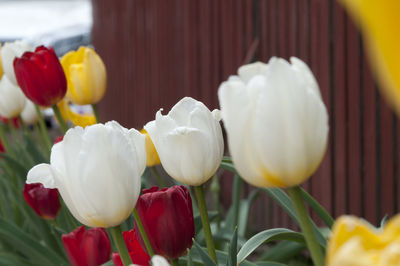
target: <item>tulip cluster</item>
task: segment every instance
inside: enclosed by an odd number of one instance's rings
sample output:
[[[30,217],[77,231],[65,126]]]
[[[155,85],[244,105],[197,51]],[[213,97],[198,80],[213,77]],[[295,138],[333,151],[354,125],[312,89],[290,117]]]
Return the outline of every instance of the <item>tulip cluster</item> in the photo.
[[[334,221],[313,198],[300,188],[301,184],[313,175],[323,158],[327,146],[329,129],[328,116],[317,82],[308,66],[298,58],[293,57],[289,61],[274,57],[267,63],[257,62],[239,67],[238,72],[220,85],[218,94],[221,110],[211,110],[201,102],[187,96],[176,103],[166,115],[161,108],[141,131],[125,128],[115,121],[100,123],[96,105],[105,95],[107,78],[105,64],[92,48],[84,47],[67,53],[60,60],[52,48],[41,46],[34,48],[22,41],[0,45],[0,114],[5,123],[0,126],[0,153],[7,152],[0,164],[0,175],[10,173],[9,184],[3,191],[22,189],[20,175],[24,177],[22,196],[27,204],[18,207],[19,198],[10,201],[12,205],[0,209],[0,215],[7,214],[7,218],[0,217],[0,238],[24,237],[8,244],[22,255],[22,264],[41,264],[48,262],[64,265],[68,259],[72,266],[96,266],[112,261],[116,265],[178,265],[199,260],[208,265],[221,264],[238,265],[263,242],[282,240],[279,249],[289,250],[287,243],[295,239],[295,248],[307,246],[309,253],[297,253],[298,257],[311,255],[312,262],[318,266],[355,265],[400,265],[400,216],[391,219],[382,230],[377,230],[357,218],[348,216],[337,219],[327,240],[310,219],[303,198],[321,215],[329,228]],[[283,229],[271,229],[256,235],[246,241],[246,225],[252,197],[240,201],[241,178],[268,193],[287,210],[302,230],[302,234]],[[218,204],[218,189],[213,189],[218,213],[216,222],[208,211],[205,197],[206,182],[213,177],[213,186],[218,188],[219,171],[221,167],[235,173],[233,206],[224,219]],[[52,107],[64,134],[51,142],[39,108]],[[20,123],[27,154],[10,145],[8,135],[16,128],[7,126],[12,118]],[[145,167],[150,167],[155,176],[162,167],[177,185],[166,187],[158,176],[161,187],[151,186]],[[35,220],[35,225],[53,230],[42,235],[39,228],[25,229],[31,225],[20,220],[21,215]],[[92,105],[94,114],[78,114],[71,109],[72,105]],[[23,244],[25,240],[35,246],[27,251],[13,243]],[[225,128],[229,152],[225,150],[221,120]],[[40,254],[43,248],[53,249],[47,257]],[[16,217],[16,225],[8,224],[11,216]],[[328,239],[326,258],[322,249]],[[35,147],[41,138],[45,147]],[[223,157],[224,152],[228,152],[233,158]],[[193,245],[196,250],[194,256],[190,251]],[[192,201],[191,192],[196,196],[196,202]],[[66,120],[76,127],[69,128]],[[217,253],[215,246],[224,249]],[[32,127],[37,138],[31,136]],[[238,243],[242,248],[237,255]],[[35,256],[29,256],[32,249]],[[22,165],[19,160],[27,161]]]

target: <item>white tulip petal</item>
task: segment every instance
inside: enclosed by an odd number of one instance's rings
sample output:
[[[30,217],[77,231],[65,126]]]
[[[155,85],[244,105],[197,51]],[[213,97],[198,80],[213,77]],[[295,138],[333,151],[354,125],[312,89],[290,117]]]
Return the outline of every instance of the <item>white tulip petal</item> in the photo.
[[[268,65],[264,63],[260,62],[256,62],[254,63],[248,64],[240,67],[238,70],[238,74],[240,78],[244,83],[248,83],[253,77],[259,75],[263,75],[267,72],[268,68]]]
[[[286,187],[299,184],[309,177],[315,171],[322,159],[326,148],[328,133],[328,117],[326,109],[321,99],[318,86],[309,68],[300,60],[292,57],[292,65],[280,58],[271,58],[267,66],[262,70],[263,66],[246,66],[239,69],[239,75],[243,80],[230,79],[226,82],[222,83],[219,89],[219,97],[223,121],[227,130],[229,147],[235,165],[238,171],[245,180],[254,185],[262,187]]]
[[[26,183],[30,184],[35,183],[42,183],[44,187],[49,188],[56,188],[56,184],[51,167],[49,164],[47,164],[43,163],[35,166],[31,169],[30,170],[27,175],[27,179]]]
[[[204,104],[189,97],[185,97],[175,105],[167,115],[162,115],[161,110],[157,112],[155,121],[148,122],[144,128],[149,134],[154,144],[163,166],[167,173],[177,180],[190,185],[200,185],[207,181],[216,171],[222,159],[223,151],[223,144],[222,131],[219,122],[218,111],[211,112]]]
[[[4,74],[0,81],[0,115],[8,119],[16,117],[21,113],[25,106],[26,100],[25,96],[19,87],[11,82]]]
[[[151,260],[152,265],[155,266],[168,266],[170,265],[167,260],[163,257],[159,255],[154,255]]]
[[[24,40],[18,40],[14,42],[5,42],[1,50],[2,65],[3,67],[4,73],[10,80],[14,85],[17,85],[17,81],[15,76],[13,64],[15,57],[21,57],[24,52],[28,51],[32,51],[32,46]]]

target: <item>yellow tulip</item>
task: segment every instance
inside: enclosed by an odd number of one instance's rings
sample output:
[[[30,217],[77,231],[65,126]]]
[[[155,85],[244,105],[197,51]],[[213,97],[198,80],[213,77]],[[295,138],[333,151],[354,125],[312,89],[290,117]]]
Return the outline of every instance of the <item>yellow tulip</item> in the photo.
[[[0,42],[0,80],[3,74],[2,62],[1,53],[1,47],[2,49],[1,44]]]
[[[398,113],[400,113],[400,54],[398,51],[400,44],[400,23],[398,18],[400,11],[400,0],[341,0],[350,13],[355,19],[360,26],[366,45],[369,56],[372,61],[371,65],[374,69],[377,75],[380,84],[390,103],[394,105]]]
[[[326,258],[326,266],[389,266],[400,265],[400,214],[389,220],[382,231],[374,228],[363,220],[353,216],[341,216],[335,223],[332,230],[332,234],[328,242]]]
[[[81,47],[76,51],[70,51],[62,57],[61,62],[63,68],[66,76],[68,88],[66,98],[75,104],[81,105],[94,104],[99,102],[104,96],[106,89],[106,70],[103,61],[93,49],[86,47]]]
[[[145,135],[145,139],[146,151],[147,157],[146,166],[150,166],[149,167],[157,165],[161,163],[160,160],[159,156],[156,150],[153,142],[150,137],[148,133],[145,129],[142,129],[140,132]]]
[[[67,100],[65,98],[62,100],[57,104],[62,116],[65,121],[69,120],[75,126],[80,126],[84,128],[91,125],[96,124],[96,119],[94,115],[90,114],[79,114],[72,111]]]

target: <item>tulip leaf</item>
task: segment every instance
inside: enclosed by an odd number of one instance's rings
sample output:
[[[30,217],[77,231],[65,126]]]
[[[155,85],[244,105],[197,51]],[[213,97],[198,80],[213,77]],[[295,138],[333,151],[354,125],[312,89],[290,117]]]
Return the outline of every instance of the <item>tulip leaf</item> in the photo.
[[[232,236],[232,238],[230,244],[229,252],[227,257],[227,261],[226,265],[229,266],[236,266],[237,262],[237,256],[236,258],[237,248],[237,244],[238,232],[237,227],[236,227]]]
[[[25,134],[24,135],[24,139],[26,151],[30,156],[35,164],[44,163],[49,163],[49,161],[38,148],[38,146],[34,143],[32,139],[30,138]]]
[[[306,248],[306,245],[301,243],[289,241],[282,241],[268,249],[269,250],[262,255],[262,256],[258,258],[258,261],[271,261],[284,263],[288,261],[293,257],[297,255]]]
[[[308,192],[303,189],[301,189],[302,194],[303,198],[319,216],[326,225],[330,228],[331,228],[334,222],[334,220],[331,216],[325,209],[322,205],[317,202]]]
[[[232,163],[228,162],[226,162],[222,161],[220,165],[220,168],[227,170],[239,175],[236,169]]]
[[[242,247],[237,255],[237,261],[240,262],[244,260],[248,256],[263,243],[268,242],[279,240],[287,240],[294,241],[300,243],[304,243],[304,238],[302,234],[293,231],[288,229],[282,228],[275,228],[273,229],[269,229],[261,232],[255,235],[246,242]]]
[[[101,265],[102,266],[114,266],[113,260],[109,260],[109,261]]]
[[[44,246],[32,237],[13,224],[7,221],[0,217],[0,239],[5,242],[11,245],[14,249],[28,257],[30,261],[36,265],[67,265],[67,262],[61,257],[54,252],[51,248]]]
[[[216,266],[216,265],[209,255],[204,251],[198,243],[194,240],[193,243],[199,254],[205,266]]]
[[[263,261],[261,262],[256,262],[255,264],[259,266],[286,266],[286,264],[278,263],[280,262],[268,261]]]
[[[187,266],[194,266],[191,254],[191,250],[189,249],[188,248],[187,257]]]
[[[300,226],[300,222],[299,221],[295,210],[291,201],[289,197],[282,189],[276,188],[267,188],[262,190],[264,190],[288,215],[296,222],[296,224]],[[314,233],[315,233],[317,240],[321,246],[325,248],[326,246],[326,239],[323,235],[320,230],[315,224],[313,221],[311,221]]]
[[[36,266],[27,260],[23,259],[21,256],[17,256],[13,254],[5,253],[0,253],[0,265],[5,266],[16,266],[14,265],[23,266]]]

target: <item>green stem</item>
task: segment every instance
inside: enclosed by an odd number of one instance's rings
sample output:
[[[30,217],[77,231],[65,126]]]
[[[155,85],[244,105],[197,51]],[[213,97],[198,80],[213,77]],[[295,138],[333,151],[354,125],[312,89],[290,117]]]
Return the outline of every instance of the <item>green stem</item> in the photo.
[[[34,104],[36,112],[38,117],[40,129],[42,135],[47,147],[50,152],[52,145],[52,143],[46,127],[42,114],[38,105]]]
[[[133,212],[134,218],[135,220],[141,235],[142,239],[145,244],[145,246],[149,255],[152,257],[154,256],[154,252],[151,245],[146,232],[144,228],[139,215],[136,209],[136,207]]]
[[[170,261],[172,266],[179,266],[179,260],[177,259],[173,259]]]
[[[220,209],[221,211],[220,203],[220,187],[219,180],[217,175],[214,175],[211,183],[210,190],[211,190],[213,195],[214,207],[218,214],[217,218],[216,216],[217,227],[220,228]]]
[[[132,264],[132,262],[126,245],[123,238],[122,234],[122,230],[120,225],[118,226],[109,228],[109,230],[114,241],[114,242],[116,245],[122,261],[124,266],[128,266],[128,265]]]
[[[160,187],[164,187],[166,186],[164,181],[162,179],[156,167],[157,166],[154,166],[150,167],[151,171]]]
[[[217,259],[216,255],[215,248],[212,236],[209,219],[205,201],[203,185],[199,185],[201,186],[195,186],[194,189],[195,193],[198,203],[199,210],[203,227],[204,234],[209,255],[215,263],[217,263]]]
[[[52,106],[52,108],[56,117],[63,132],[65,134],[68,129],[68,127],[62,116],[60,111],[57,105],[56,104]]]
[[[98,111],[97,104],[91,104],[95,118],[96,118],[96,122],[98,123],[102,123],[101,122]]]
[[[233,209],[234,221],[232,225],[233,225],[233,230],[237,225],[238,227],[238,221],[240,206],[241,190],[242,184],[242,180],[239,175],[235,174],[234,178],[233,189],[232,201],[233,203]]]
[[[324,266],[324,259],[321,248],[318,243],[315,235],[312,228],[311,221],[308,215],[304,204],[301,190],[300,186],[296,186],[287,189],[289,196],[290,196],[298,217],[302,231],[312,258],[315,265],[318,266]]]

